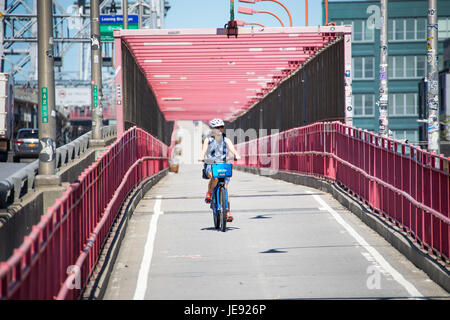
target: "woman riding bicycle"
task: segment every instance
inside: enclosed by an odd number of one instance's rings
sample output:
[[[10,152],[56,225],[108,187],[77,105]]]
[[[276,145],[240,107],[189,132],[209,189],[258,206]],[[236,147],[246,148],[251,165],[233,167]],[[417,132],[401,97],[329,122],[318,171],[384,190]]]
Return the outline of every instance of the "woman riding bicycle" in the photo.
[[[200,157],[200,161],[208,160],[212,160],[220,162],[226,162],[226,158],[229,150],[235,157],[238,161],[241,158],[230,139],[225,137],[224,130],[224,124],[223,120],[217,118],[210,121],[211,132],[208,137],[206,137],[203,143],[203,146]],[[208,186],[208,191],[205,198],[205,203],[211,203],[212,194],[211,195],[219,180],[212,177],[212,168],[211,164],[204,163],[204,179],[210,179]],[[229,222],[234,221],[230,211],[227,211],[227,221]],[[228,176],[225,180],[225,188],[227,188],[230,179]]]

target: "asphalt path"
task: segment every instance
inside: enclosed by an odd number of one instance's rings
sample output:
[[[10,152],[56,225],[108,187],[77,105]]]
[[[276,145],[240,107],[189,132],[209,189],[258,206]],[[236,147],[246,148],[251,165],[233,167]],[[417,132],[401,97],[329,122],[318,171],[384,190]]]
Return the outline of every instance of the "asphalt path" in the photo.
[[[0,180],[4,179],[8,177],[23,168],[30,163],[36,160],[37,159],[22,159],[21,158],[20,163],[13,163],[9,156],[8,160],[10,161],[6,162],[0,162]]]
[[[235,170],[229,187],[232,212],[235,220],[229,224],[226,233],[214,229],[211,211],[204,201],[207,181],[201,179],[201,167],[197,165],[183,165],[178,174],[171,173],[150,190],[140,202],[129,222],[104,298],[124,300],[137,299],[165,300],[282,299],[419,299],[425,298],[448,299],[450,295],[434,282],[375,232],[369,228],[328,194],[314,189]]]

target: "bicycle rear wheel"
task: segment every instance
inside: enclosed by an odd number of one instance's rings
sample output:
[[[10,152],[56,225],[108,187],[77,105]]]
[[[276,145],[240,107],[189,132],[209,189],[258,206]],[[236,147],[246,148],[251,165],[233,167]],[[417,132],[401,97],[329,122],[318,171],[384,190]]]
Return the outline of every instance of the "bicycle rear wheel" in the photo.
[[[226,191],[224,187],[223,186],[220,190],[220,202],[221,206],[220,215],[220,229],[223,233],[224,232],[226,231],[227,213],[227,204]]]

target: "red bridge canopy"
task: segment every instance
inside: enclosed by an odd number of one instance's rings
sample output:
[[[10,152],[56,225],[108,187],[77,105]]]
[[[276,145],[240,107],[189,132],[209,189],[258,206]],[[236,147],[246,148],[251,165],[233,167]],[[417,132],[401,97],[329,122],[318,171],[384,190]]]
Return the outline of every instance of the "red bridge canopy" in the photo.
[[[282,81],[298,69],[309,59],[345,33],[352,32],[349,26],[322,26],[316,27],[271,28],[240,28],[238,37],[227,38],[225,29],[163,29],[115,30],[116,50],[121,50],[120,40],[127,46],[146,76],[149,84],[155,93],[159,106],[167,120],[208,120],[215,117],[221,117],[227,120],[231,120],[244,112],[277,86]],[[116,61],[117,71],[122,61]]]

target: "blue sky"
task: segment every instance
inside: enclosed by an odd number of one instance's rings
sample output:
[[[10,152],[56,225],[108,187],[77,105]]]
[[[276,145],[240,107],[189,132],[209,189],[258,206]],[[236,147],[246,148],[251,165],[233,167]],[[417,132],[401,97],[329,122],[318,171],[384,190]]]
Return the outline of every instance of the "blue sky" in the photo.
[[[171,7],[166,18],[165,25],[166,28],[212,28],[223,27],[230,17],[230,0],[169,0]],[[250,7],[256,10],[260,10],[269,11],[275,14],[288,26],[289,20],[287,13],[280,5],[274,2],[268,1],[259,2],[255,4],[244,3],[240,3],[239,0],[235,0],[235,19],[260,23],[269,27],[277,27],[281,26],[278,20],[272,16],[267,14],[259,13],[252,16],[237,13],[239,6]],[[305,0],[280,0],[288,9],[292,16],[294,26],[305,26]],[[309,25],[318,25],[322,23],[322,0],[309,0]]]
[[[223,27],[230,17],[230,0],[168,0],[171,6],[165,21],[165,28],[212,28]],[[274,2],[268,1],[259,2],[255,4],[244,3],[240,3],[239,0],[235,0],[235,19],[260,23],[268,27],[277,27],[281,26],[278,20],[270,15],[261,13],[250,16],[237,13],[239,6],[250,7],[256,10],[270,11],[277,15],[284,23],[287,27],[289,24],[289,19],[287,14],[283,7]],[[280,0],[288,9],[293,17],[293,26],[305,26],[305,0]],[[322,22],[322,0],[309,0],[309,25],[320,25]],[[78,69],[77,64],[74,64],[72,59],[65,59],[73,62],[69,64],[64,64],[65,71],[74,71]],[[60,0],[60,2],[67,7],[73,3],[73,0]],[[76,57],[78,50],[74,48],[68,55]]]
[[[230,0],[168,0],[171,7],[166,17],[165,28],[214,28],[223,27],[228,21],[230,17]],[[270,1],[257,2],[256,4],[242,3],[237,0],[235,0],[235,19],[250,22],[256,22],[264,25],[268,27],[277,27],[281,26],[278,20],[272,16],[261,13],[251,16],[238,13],[238,6],[250,7],[256,10],[263,10],[272,12],[278,16],[284,23],[287,27],[289,24],[289,19],[285,10],[277,3]],[[294,26],[305,26],[305,0],[279,0],[288,8],[292,16]],[[70,73],[76,77],[78,69],[78,45],[74,45],[65,56],[63,70]],[[309,0],[309,25],[318,25],[322,24],[322,0]],[[75,0],[59,0],[59,3],[66,8],[72,4]],[[122,0],[116,0],[119,4]]]

